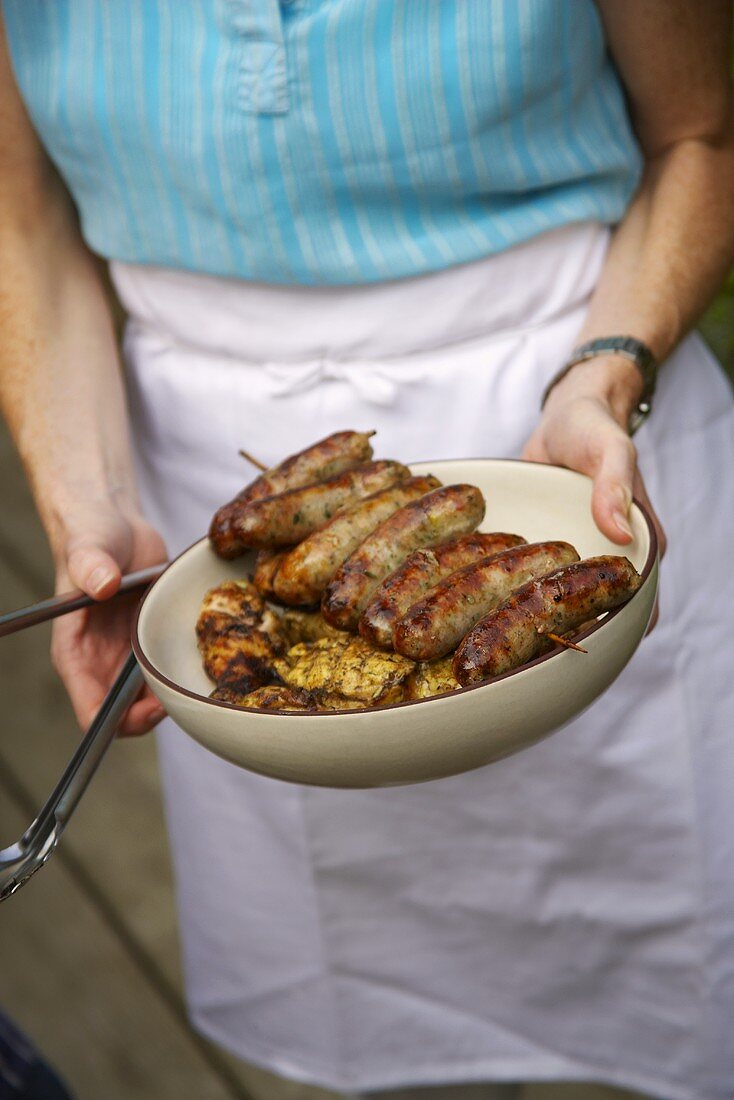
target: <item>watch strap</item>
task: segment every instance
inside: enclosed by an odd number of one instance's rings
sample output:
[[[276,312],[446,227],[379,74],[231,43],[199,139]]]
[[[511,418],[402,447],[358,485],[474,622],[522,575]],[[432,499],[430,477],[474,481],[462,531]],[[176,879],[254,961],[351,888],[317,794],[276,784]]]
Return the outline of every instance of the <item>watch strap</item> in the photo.
[[[573,367],[580,363],[602,355],[616,354],[621,355],[633,362],[639,370],[643,380],[643,390],[636,406],[631,412],[628,424],[629,435],[634,434],[650,413],[656,384],[657,364],[655,357],[648,345],[632,336],[612,336],[590,340],[576,347],[571,354],[569,359],[551,380],[543,393],[541,408],[543,407],[551,390]]]

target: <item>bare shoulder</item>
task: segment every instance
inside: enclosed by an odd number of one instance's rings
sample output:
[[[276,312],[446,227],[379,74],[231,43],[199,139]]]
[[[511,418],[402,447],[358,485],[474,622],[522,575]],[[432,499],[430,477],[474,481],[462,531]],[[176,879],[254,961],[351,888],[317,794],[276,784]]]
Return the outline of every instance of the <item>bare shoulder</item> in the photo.
[[[662,152],[671,145],[686,138],[716,140],[727,137],[731,132],[732,100],[730,57],[732,6],[728,0],[596,0],[604,26],[607,41],[628,95],[633,123],[645,151],[652,156]]]

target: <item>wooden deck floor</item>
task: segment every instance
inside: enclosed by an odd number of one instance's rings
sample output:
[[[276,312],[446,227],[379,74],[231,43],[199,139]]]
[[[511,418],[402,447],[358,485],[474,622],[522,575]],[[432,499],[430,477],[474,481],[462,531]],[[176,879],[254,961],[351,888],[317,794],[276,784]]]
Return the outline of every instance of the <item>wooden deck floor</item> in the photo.
[[[326,1100],[334,1094],[273,1079],[269,1074],[245,1065],[199,1038],[188,1026],[182,996],[171,878],[152,737],[116,743],[89,789],[52,860],[21,892],[0,907],[0,1005],[27,1031],[62,1074],[79,1100],[306,1100]],[[69,706],[47,659],[49,628],[39,627],[3,640],[0,674],[4,718],[0,749],[0,848],[25,830],[56,780],[79,737]],[[7,609],[29,603],[52,591],[50,559],[19,466],[5,433],[0,433],[3,505],[0,515],[0,607]],[[528,1086],[524,1100],[609,1100],[633,1095],[595,1086]]]
[[[0,909],[0,1005],[33,1037],[82,1100],[235,1100],[320,1100],[331,1094],[298,1086],[276,1086],[269,1075],[244,1065],[198,1037],[187,1024],[181,988],[172,883],[160,797],[153,738],[116,742],[78,809],[56,854],[45,868]],[[71,710],[47,658],[50,629],[44,625],[3,640],[0,674],[4,718],[0,749],[0,847],[14,839],[27,827],[61,772],[79,737]],[[51,561],[24,480],[6,433],[0,434],[3,504],[0,531],[0,607],[9,608],[29,603],[52,591]]]

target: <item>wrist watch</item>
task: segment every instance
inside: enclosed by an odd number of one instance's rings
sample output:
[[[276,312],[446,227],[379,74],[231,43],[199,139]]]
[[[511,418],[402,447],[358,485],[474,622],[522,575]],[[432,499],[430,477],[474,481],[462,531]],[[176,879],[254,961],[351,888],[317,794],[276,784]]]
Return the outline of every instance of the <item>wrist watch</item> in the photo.
[[[632,336],[613,336],[591,340],[575,348],[569,359],[551,380],[544,391],[541,403],[542,408],[554,386],[577,364],[601,355],[616,354],[624,356],[633,362],[639,370],[643,380],[643,390],[636,406],[631,412],[628,423],[628,431],[630,435],[634,434],[650,413],[655,389],[657,372],[657,362],[649,346]]]

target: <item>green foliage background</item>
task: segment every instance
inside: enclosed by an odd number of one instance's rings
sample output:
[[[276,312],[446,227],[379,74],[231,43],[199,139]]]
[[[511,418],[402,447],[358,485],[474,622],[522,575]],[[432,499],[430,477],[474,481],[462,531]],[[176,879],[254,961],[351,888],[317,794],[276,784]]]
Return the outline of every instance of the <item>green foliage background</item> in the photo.
[[[734,269],[730,274],[726,284],[704,317],[700,327],[703,334],[724,367],[734,384]],[[734,194],[731,201],[734,202]]]
[[[700,326],[702,332],[734,384],[734,270],[733,268],[724,287],[706,314]],[[734,41],[732,47],[732,72],[734,75]],[[732,195],[732,203],[734,203],[734,195]]]

